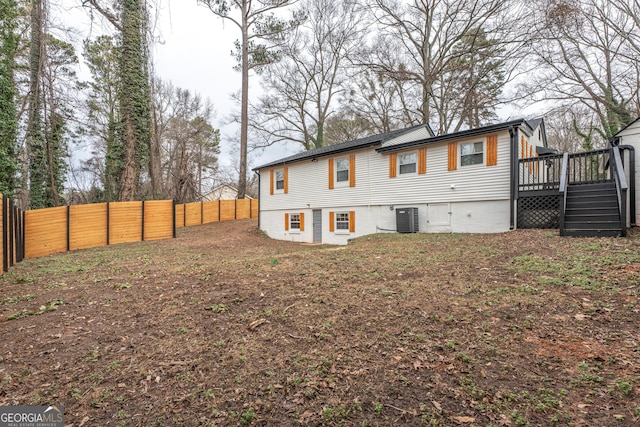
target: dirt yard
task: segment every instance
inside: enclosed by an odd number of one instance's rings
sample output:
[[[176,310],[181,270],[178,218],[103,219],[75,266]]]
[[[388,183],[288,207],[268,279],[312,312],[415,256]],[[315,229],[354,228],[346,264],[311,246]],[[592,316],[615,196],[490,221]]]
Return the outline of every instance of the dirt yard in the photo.
[[[561,238],[556,231],[522,231],[493,235],[378,235],[361,238],[345,247],[304,245],[270,240],[257,231],[255,219],[180,229],[175,240],[126,244],[23,261],[0,279],[0,405],[64,405],[67,426],[175,426],[244,425],[267,426],[309,425],[386,426],[632,426],[640,423],[640,232],[624,239]]]

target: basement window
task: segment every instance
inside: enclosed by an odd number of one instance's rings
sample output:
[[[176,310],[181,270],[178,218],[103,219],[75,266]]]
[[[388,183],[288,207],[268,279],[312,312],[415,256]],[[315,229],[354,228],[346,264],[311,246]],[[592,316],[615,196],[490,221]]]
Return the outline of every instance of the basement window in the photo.
[[[336,215],[336,230],[346,230],[348,231],[350,229],[349,224],[349,213],[347,212],[337,212]]]
[[[293,230],[300,230],[300,223],[301,217],[300,219],[300,214],[291,214],[290,217],[290,229]]]

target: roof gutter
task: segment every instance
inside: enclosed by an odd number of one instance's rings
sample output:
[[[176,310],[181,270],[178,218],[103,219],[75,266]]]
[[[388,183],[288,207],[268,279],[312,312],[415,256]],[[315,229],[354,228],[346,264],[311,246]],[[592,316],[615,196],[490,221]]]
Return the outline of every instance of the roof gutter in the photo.
[[[637,226],[636,217],[636,188],[635,165],[635,147],[630,145],[621,145],[622,137],[618,136],[610,139],[610,143],[619,147],[620,149],[629,150],[630,153],[629,158],[629,200],[630,224],[633,228]]]
[[[261,221],[260,222],[261,214],[261,198],[260,200],[261,192],[261,175],[258,169],[253,171],[258,175],[258,201],[259,205],[258,214],[258,229],[260,229],[260,225]]]

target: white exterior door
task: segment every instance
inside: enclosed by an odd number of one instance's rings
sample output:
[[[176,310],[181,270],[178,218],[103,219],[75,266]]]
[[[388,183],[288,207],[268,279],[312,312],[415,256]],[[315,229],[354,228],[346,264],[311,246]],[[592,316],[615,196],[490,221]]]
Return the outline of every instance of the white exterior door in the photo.
[[[427,205],[427,232],[451,232],[451,208],[450,203],[432,203]]]

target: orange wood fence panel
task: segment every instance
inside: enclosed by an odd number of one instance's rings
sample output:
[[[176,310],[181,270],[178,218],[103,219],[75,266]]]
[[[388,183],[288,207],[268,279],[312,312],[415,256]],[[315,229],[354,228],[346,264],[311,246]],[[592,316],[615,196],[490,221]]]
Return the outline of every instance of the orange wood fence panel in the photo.
[[[50,208],[26,211],[25,226],[25,259],[44,256],[56,253],[67,251],[67,206]]]
[[[259,215],[259,203],[258,199],[251,199],[251,218],[257,218]]]
[[[175,206],[176,228],[181,228],[185,226],[185,204],[176,204]]]
[[[107,203],[101,203],[99,204],[75,205],[69,207],[69,249],[72,250],[103,246],[107,245]]]
[[[109,208],[110,219],[109,220],[109,244],[142,241],[142,202],[135,201],[133,202],[116,202],[110,203]]]
[[[237,199],[236,202],[236,215],[235,219],[246,219],[251,218],[251,199]]]
[[[219,207],[220,209],[219,199],[214,201],[208,201],[203,203],[203,224],[206,224],[219,221]]]
[[[148,201],[144,202],[144,240],[155,240],[171,238],[174,236],[173,224],[174,218],[173,219],[174,205],[172,200],[161,200],[159,201]]]
[[[236,200],[220,200],[220,221],[234,220],[236,217]]]
[[[185,226],[190,227],[188,226],[202,225],[202,202],[196,202],[194,203],[190,203],[186,205],[186,211]]]

